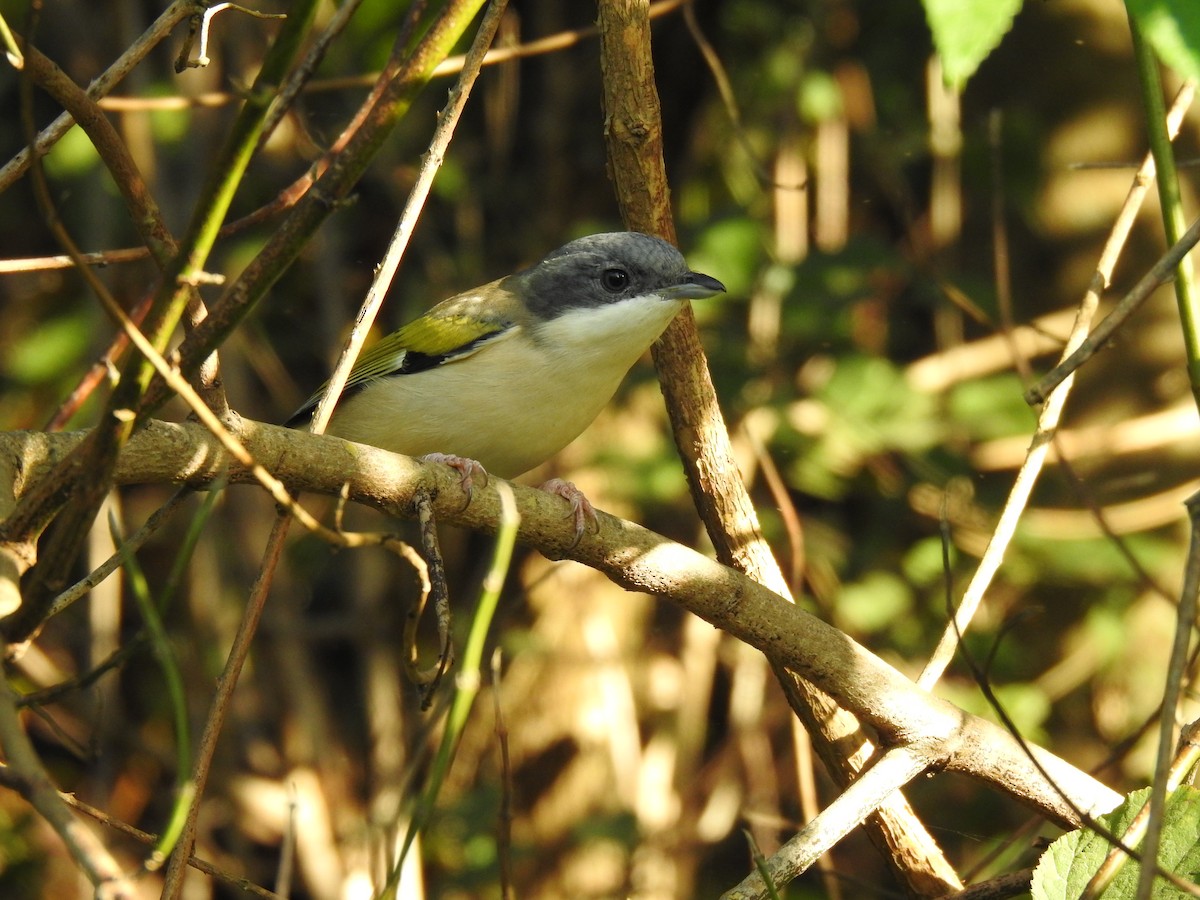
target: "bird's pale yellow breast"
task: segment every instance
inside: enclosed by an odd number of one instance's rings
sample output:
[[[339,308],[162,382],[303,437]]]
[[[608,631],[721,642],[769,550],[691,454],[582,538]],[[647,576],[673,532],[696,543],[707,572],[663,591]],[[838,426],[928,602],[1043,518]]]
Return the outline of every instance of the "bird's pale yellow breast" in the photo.
[[[508,479],[537,466],[567,445],[585,429],[611,399],[627,372],[683,305],[677,301],[641,300],[599,309],[572,310],[531,330],[518,328],[489,342],[473,355],[421,372],[379,379],[345,400],[335,413],[329,433],[414,457],[440,451],[477,460],[491,473]]]

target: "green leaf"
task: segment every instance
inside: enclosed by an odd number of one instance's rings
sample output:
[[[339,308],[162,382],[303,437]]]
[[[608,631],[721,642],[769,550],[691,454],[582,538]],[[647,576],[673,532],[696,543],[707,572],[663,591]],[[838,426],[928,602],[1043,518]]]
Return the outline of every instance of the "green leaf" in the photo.
[[[7,377],[24,384],[43,384],[61,376],[84,355],[92,340],[95,323],[85,313],[47,320],[6,348],[4,361],[0,364],[0,371]]]
[[[1014,435],[1028,435],[1034,427],[1034,416],[1023,397],[1023,387],[1018,375],[1014,373],[1003,373],[960,383],[950,389],[947,406],[953,418],[968,428],[974,440],[987,440]]]
[[[1099,868],[1110,848],[1109,841],[1092,831],[1081,829],[1062,836],[1054,842],[1042,857],[1033,875],[1032,892],[1033,900],[1062,900],[1079,897],[1084,887]],[[1184,785],[1168,797],[1158,861],[1160,866],[1194,882],[1200,873],[1200,791]],[[1150,788],[1144,788],[1129,795],[1117,809],[1097,818],[1110,832],[1120,835],[1148,799]],[[1131,860],[1126,863],[1112,883],[1100,896],[1102,900],[1121,900],[1135,896],[1139,865]],[[1181,896],[1177,889],[1160,878],[1156,880],[1152,894],[1153,900],[1164,900]]]
[[[764,261],[764,238],[760,224],[749,217],[715,221],[699,235],[687,252],[688,264],[696,271],[713,274],[725,284],[730,297],[745,296],[751,291],[757,274]]]
[[[802,83],[798,98],[798,109],[805,121],[812,122],[820,122],[827,121],[843,114],[844,105],[841,90],[836,79],[827,73],[817,70],[808,74]]]
[[[1127,9],[1159,57],[1169,66],[1185,77],[1200,78],[1200,4],[1193,0],[1127,0]]]
[[[853,633],[863,633],[879,631],[910,612],[912,605],[911,589],[903,580],[892,574],[877,570],[866,574],[862,580],[844,586],[837,599],[836,608],[840,626]]]
[[[87,134],[78,126],[67,131],[44,158],[44,164],[47,172],[55,179],[61,179],[82,176],[98,167],[100,163],[100,157]]]
[[[942,60],[944,79],[959,90],[1010,29],[1015,15],[1021,8],[1022,0],[922,0],[937,51]]]

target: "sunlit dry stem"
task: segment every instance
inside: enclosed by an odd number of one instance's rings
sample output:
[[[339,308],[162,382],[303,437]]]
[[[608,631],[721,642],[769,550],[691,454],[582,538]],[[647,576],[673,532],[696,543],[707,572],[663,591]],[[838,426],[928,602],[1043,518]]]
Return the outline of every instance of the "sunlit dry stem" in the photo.
[[[918,679],[918,684],[927,689],[935,685],[953,658],[961,635],[967,631],[1001,563],[1041,472],[1072,385],[1070,370],[1066,370],[1043,398],[1035,433],[984,553],[947,627]],[[1154,160],[1148,154],[1135,176],[1097,263],[1096,271],[1079,307],[1059,365],[1055,372],[1062,370],[1070,360],[1075,359],[1091,338],[1085,338],[1104,290],[1108,284],[1154,175]],[[1173,103],[1168,122],[1171,133],[1176,134],[1194,96],[1194,87],[1185,84]],[[1030,394],[1049,382],[1048,375]],[[1157,285],[1156,281],[1145,290],[1145,296]],[[1151,279],[1149,274],[1139,285]],[[1099,332],[1103,322],[1091,334]]]
[[[1030,405],[1042,404],[1055,388],[1103,347],[1116,331],[1149,297],[1156,288],[1173,280],[1175,268],[1200,240],[1200,217],[1191,225],[1176,244],[1169,248],[1135,285],[1122,298],[1115,307],[1089,334],[1074,352],[1046,375],[1026,393],[1025,398]]]
[[[143,844],[152,844],[158,840],[158,836],[144,831],[113,817],[103,810],[92,806],[77,798],[74,794],[59,793],[67,805],[125,836]],[[188,859],[188,865],[192,868],[247,894],[267,900],[285,900],[278,895],[243,877],[234,875],[201,858],[193,856]]]
[[[315,411],[310,429],[314,434],[324,432],[398,268],[472,89],[481,69],[484,57],[498,27],[508,0],[495,0],[489,5],[466,59],[460,78],[451,91],[447,104],[440,114],[419,172],[382,261],[376,268],[372,283],[356,317],[354,326]]]
[[[229,9],[235,10],[260,19],[286,19],[286,14],[271,14],[258,11],[230,2],[221,2],[207,8],[201,17],[199,29],[199,45],[196,58],[184,61],[184,67],[207,67],[211,61],[207,54],[207,49],[211,24],[212,19],[219,13]]]
[[[757,869],[739,884],[722,895],[722,900],[759,900],[767,895],[770,885],[785,886],[810,867],[833,846],[879,808],[885,798],[928,768],[930,754],[915,747],[897,747],[885,752],[814,819],[790,839],[766,861],[763,867],[769,876],[769,884]]]

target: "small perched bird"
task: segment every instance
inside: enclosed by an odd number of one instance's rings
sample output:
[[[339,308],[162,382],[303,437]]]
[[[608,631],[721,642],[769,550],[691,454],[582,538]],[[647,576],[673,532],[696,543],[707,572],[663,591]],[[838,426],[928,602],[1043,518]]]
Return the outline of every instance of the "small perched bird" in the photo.
[[[662,239],[634,232],[596,234],[569,242],[528,268],[443,301],[423,316],[370,346],[353,368],[327,431],[342,438],[399,453],[449,463],[459,469],[467,488],[479,467],[504,478],[514,478],[547,460],[581,433],[612,398],[624,376],[688,300],[706,298],[726,290],[714,277],[690,271],[680,251]],[[325,392],[323,386],[289,420],[290,427],[302,424]],[[546,485],[578,504],[583,497],[565,481]]]

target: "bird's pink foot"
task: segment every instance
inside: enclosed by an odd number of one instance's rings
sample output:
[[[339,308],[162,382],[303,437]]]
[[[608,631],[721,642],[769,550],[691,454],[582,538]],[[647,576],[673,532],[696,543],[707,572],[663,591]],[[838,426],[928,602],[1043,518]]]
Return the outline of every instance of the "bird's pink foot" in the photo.
[[[421,461],[445,464],[456,470],[460,476],[460,485],[467,497],[468,504],[472,497],[475,476],[479,476],[486,486],[488,479],[488,475],[485,469],[478,461],[450,454],[436,453],[431,453],[420,457]]]
[[[593,531],[598,530],[599,525],[595,509],[585,495],[572,482],[556,478],[548,481],[541,485],[541,489],[566,499],[571,505],[571,515],[575,528],[575,536],[572,546],[576,546],[589,526]]]

